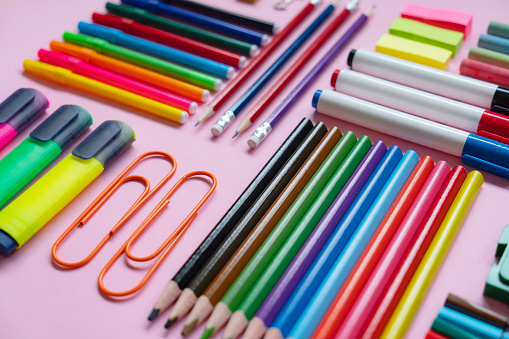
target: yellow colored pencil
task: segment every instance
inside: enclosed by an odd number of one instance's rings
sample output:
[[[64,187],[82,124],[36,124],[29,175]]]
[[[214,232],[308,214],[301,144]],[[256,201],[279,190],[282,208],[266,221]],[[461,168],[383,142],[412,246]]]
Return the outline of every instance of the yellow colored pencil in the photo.
[[[466,178],[444,219],[432,242],[429,247],[410,282],[382,334],[381,338],[399,339],[404,337],[405,333],[408,328],[436,274],[469,210],[480,188],[484,181],[482,174],[476,171],[472,171]]]

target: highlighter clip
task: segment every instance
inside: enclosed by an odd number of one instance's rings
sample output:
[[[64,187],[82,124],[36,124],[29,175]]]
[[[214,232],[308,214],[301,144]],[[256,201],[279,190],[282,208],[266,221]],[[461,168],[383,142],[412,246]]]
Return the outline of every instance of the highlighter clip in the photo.
[[[509,226],[506,225],[499,240],[495,256],[500,258],[499,264],[493,264],[492,268],[491,268],[487,278],[484,291],[484,295],[509,304],[509,252],[507,248],[509,241]]]

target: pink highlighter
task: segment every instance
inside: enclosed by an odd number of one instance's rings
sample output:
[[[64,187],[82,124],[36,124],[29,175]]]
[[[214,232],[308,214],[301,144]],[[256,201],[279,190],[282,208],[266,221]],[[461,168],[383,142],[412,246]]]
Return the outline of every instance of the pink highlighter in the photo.
[[[17,90],[6,99],[0,103],[0,150],[2,149],[15,138],[17,134],[23,130],[36,119],[43,114],[49,105],[48,99],[40,92],[36,90],[27,88],[21,88]]]
[[[38,55],[41,61],[52,65],[65,68],[75,73],[104,83],[145,97],[171,106],[177,108],[185,110],[191,114],[195,113],[198,107],[196,102],[151,86],[102,69],[77,58],[60,53],[43,49],[39,49]]]

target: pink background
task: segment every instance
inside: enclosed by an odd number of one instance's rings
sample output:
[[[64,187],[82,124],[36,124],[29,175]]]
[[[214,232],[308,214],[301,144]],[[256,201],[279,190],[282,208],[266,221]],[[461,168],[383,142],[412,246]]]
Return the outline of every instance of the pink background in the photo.
[[[0,5],[0,23],[1,67],[0,98],[4,98],[20,87],[32,87],[40,90],[50,99],[50,107],[45,117],[63,104],[76,104],[88,109],[95,119],[94,128],[107,119],[124,120],[136,130],[138,139],[130,149],[23,247],[8,258],[0,258],[0,338],[179,338],[182,322],[175,325],[168,331],[163,328],[169,312],[165,312],[152,323],[145,320],[163,288],[300,120],[308,116],[315,122],[322,120],[329,126],[336,125],[343,131],[352,130],[359,136],[366,134],[374,141],[381,138],[388,146],[396,144],[404,150],[415,149],[420,156],[431,155],[435,161],[446,160],[452,167],[461,163],[459,158],[324,116],[316,114],[310,104],[315,89],[329,89],[330,75],[334,69],[346,67],[346,57],[351,48],[373,49],[378,38],[384,33],[406,4],[404,0],[380,1],[374,14],[362,31],[299,101],[266,141],[256,150],[250,151],[246,143],[253,129],[232,140],[233,127],[220,137],[213,140],[209,130],[217,116],[194,129],[197,116],[193,116],[185,126],[179,126],[140,114],[136,111],[37,79],[23,75],[22,63],[25,58],[37,59],[38,48],[47,48],[51,39],[60,40],[64,29],[75,32],[79,20],[89,21],[93,11],[104,12],[105,0],[71,1],[60,0],[44,1],[1,0]],[[144,288],[137,294],[125,300],[113,301],[101,295],[97,287],[97,277],[104,265],[179,177],[192,170],[208,170],[217,176],[218,188],[188,231]],[[170,181],[131,221],[126,224],[88,265],[71,271],[57,269],[52,263],[50,251],[54,241],[119,172],[137,156],[151,150],[167,151],[178,160],[178,170]],[[492,264],[498,238],[509,217],[507,206],[509,181],[484,173],[486,181],[408,333],[406,338],[423,338],[449,291],[508,315],[506,305],[482,296],[485,279]],[[81,260],[107,232],[143,189],[138,183],[129,183],[82,229],[76,231],[61,248],[60,255],[64,260]],[[133,252],[138,255],[148,255],[167,236],[208,188],[204,181],[192,180],[178,191],[169,208],[135,244]],[[479,1],[475,0],[413,0],[420,4],[474,12],[473,29],[457,56],[452,60],[448,70],[457,73],[461,59],[467,55],[469,47],[475,45],[480,33],[486,32],[489,20],[506,21],[509,4],[506,0]],[[285,25],[304,5],[305,1],[294,1],[286,11],[271,9],[272,0],[261,0],[252,4],[229,0],[199,0],[204,2]],[[146,264],[129,264],[121,258],[106,277],[107,287],[117,290],[125,290],[135,285],[145,272]],[[135,172],[142,173],[155,183],[170,166],[150,159]],[[359,15],[358,10],[293,82],[296,83]],[[285,47],[326,7],[323,3],[285,43]],[[1,158],[28,135],[34,124],[20,135],[0,153]],[[373,4],[373,0],[361,2],[361,10]],[[189,337],[198,338],[203,327]],[[278,101],[266,111],[265,117],[277,105]],[[282,52],[281,47],[270,59],[274,59]],[[291,91],[291,85],[278,100]],[[238,93],[234,99],[247,88],[248,83]]]

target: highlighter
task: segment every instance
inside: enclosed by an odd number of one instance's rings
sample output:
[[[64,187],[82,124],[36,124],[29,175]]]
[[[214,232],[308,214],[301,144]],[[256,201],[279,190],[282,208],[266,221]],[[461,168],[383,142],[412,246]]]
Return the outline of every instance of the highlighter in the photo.
[[[93,181],[117,158],[135,141],[135,133],[128,125],[120,121],[105,121],[78,145],[72,152],[41,178],[0,212],[0,254],[8,255],[24,244],[56,215]]]
[[[40,92],[34,89],[20,88],[10,95],[7,99],[0,103],[0,150],[16,137],[16,135],[24,129],[43,113],[49,105],[47,98]]]
[[[0,161],[0,209],[52,162],[77,138],[92,124],[92,117],[88,112],[79,106],[71,105],[64,105],[59,108],[30,133],[30,135]]]

